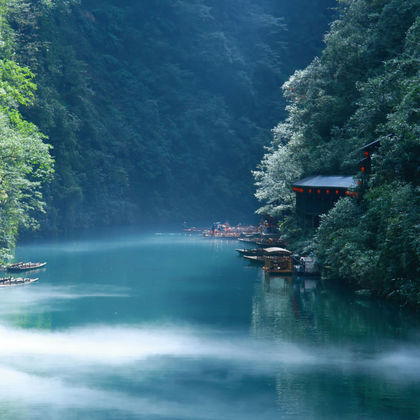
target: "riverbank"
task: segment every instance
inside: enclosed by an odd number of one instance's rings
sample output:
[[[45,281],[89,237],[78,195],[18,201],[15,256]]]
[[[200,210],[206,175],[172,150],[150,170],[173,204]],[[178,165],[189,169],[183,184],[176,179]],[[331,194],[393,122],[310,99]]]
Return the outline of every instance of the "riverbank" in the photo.
[[[335,208],[330,215],[323,216],[323,223],[318,230],[309,229],[305,230],[298,226],[295,219],[290,218],[279,224],[279,231],[276,237],[279,246],[286,246],[296,255],[306,255],[314,253],[321,277],[325,284],[331,285],[337,283],[346,287],[356,296],[370,297],[395,303],[402,307],[408,306],[420,312],[420,282],[414,277],[418,269],[411,261],[411,270],[398,271],[398,266],[393,261],[398,257],[399,249],[394,250],[388,268],[394,271],[394,277],[382,275],[383,271],[387,267],[383,261],[379,264],[379,260],[385,258],[385,251],[380,252],[376,249],[367,249],[361,250],[353,245],[354,232],[348,230],[346,225],[335,219]],[[334,247],[328,247],[329,240],[325,239],[326,231],[336,236]],[[341,207],[348,205],[355,206],[354,202],[348,199],[338,204],[338,212],[342,211]],[[353,221],[348,221],[355,230]],[[401,258],[405,255],[401,253]]]

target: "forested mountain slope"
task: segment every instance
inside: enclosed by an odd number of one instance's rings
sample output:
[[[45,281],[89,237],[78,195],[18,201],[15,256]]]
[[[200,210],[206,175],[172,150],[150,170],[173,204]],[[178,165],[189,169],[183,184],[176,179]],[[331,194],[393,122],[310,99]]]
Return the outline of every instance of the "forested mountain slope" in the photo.
[[[221,218],[239,219],[251,214],[255,207],[250,171],[261,157],[270,135],[270,130],[284,113],[284,101],[279,87],[297,67],[306,65],[319,50],[332,12],[333,0],[291,2],[238,0],[221,1],[207,0],[148,1],[86,0],[57,0],[52,2],[18,2],[22,7],[8,17],[18,36],[18,60],[35,72],[38,89],[34,106],[23,110],[25,117],[37,124],[48,137],[56,163],[56,177],[46,192],[48,211],[42,221],[43,231],[71,230],[93,225],[147,221],[161,222]]]
[[[41,191],[42,183],[51,177],[53,169],[53,161],[49,153],[50,147],[44,142],[45,137],[35,125],[23,119],[19,111],[19,107],[32,105],[36,88],[34,77],[29,68],[19,65],[15,60],[15,51],[16,39],[13,31],[7,22],[7,15],[14,9],[14,5],[3,1],[0,5],[0,263],[10,256],[20,227],[37,227],[35,216],[44,210],[45,206]]]
[[[343,279],[356,288],[365,288],[382,295],[396,296],[420,305],[420,198],[419,193],[420,171],[420,140],[419,117],[420,93],[420,2],[416,0],[400,0],[360,1],[342,0],[338,19],[334,22],[326,38],[326,45],[320,57],[314,60],[305,70],[296,72],[284,86],[284,92],[289,102],[287,119],[276,127],[270,152],[266,154],[255,174],[257,182],[257,197],[264,203],[260,211],[275,215],[288,214],[282,228],[296,246],[308,246],[314,248],[323,267],[325,277],[332,279]],[[296,222],[294,195],[291,190],[292,182],[304,176],[319,174],[353,174],[361,177],[359,170],[360,146],[380,139],[380,147],[373,157],[373,165],[367,192],[358,201],[350,198],[343,199],[324,217],[312,243],[313,232],[304,231]]]

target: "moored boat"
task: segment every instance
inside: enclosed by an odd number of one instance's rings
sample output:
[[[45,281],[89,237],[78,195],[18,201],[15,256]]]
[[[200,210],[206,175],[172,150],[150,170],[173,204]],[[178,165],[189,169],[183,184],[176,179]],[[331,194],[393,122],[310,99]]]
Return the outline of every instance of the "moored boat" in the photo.
[[[241,237],[237,239],[239,240],[238,241],[249,243],[254,243],[255,239],[255,237]]]
[[[254,244],[260,247],[284,247],[286,244],[284,240],[280,238],[276,237],[265,237],[257,236],[259,237],[249,238],[238,238],[239,241]]]
[[[285,246],[285,241],[279,238],[259,238],[255,240],[254,239],[254,243],[259,246],[266,247],[281,247]]]
[[[254,263],[261,263],[263,264],[265,260],[264,256],[252,255],[244,255],[243,257],[248,260]]]
[[[278,256],[270,257],[264,256],[264,271],[269,274],[273,274],[292,275],[294,271],[292,256],[288,255],[289,256]]]
[[[18,277],[20,278],[8,277],[2,277],[4,278],[0,278],[0,287],[10,287],[23,285],[30,284],[35,282],[39,279],[37,278],[24,278]]]
[[[292,252],[284,248],[278,247],[271,247],[267,248],[263,248],[245,249],[236,249],[237,252],[242,255],[249,255],[247,256],[253,255],[262,256],[266,255],[267,256],[277,256],[290,255],[293,253]]]
[[[18,272],[32,270],[44,267],[47,263],[46,262],[38,263],[34,263],[30,262],[26,263],[22,262],[17,262],[19,263],[10,264],[6,266],[6,270],[9,271],[14,272]]]

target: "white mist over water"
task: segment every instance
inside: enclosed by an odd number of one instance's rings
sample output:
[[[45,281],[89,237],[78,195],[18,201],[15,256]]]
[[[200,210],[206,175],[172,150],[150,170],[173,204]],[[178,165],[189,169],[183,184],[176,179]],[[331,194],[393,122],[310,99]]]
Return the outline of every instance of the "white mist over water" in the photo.
[[[352,371],[359,374],[390,376],[395,380],[420,382],[420,351],[416,349],[399,350],[362,357],[352,352],[318,347],[304,348],[291,343],[257,339],[232,333],[183,326],[127,326],[121,325],[113,327],[95,326],[54,332],[22,329],[2,325],[0,329],[0,402],[5,401],[22,404],[53,407],[57,409],[100,410],[116,410],[134,415],[161,416],[169,418],[192,419],[239,418],[252,419],[256,412],[229,409],[228,403],[205,396],[195,398],[185,405],[156,396],[135,396],[115,390],[102,389],[96,382],[97,375],[110,375],[138,383],[152,381],[155,375],[161,375],[162,367],[173,372],[179,370],[182,375],[200,375],[202,362],[223,365],[228,371],[235,372],[235,381],[239,375],[246,377],[280,374],[285,371],[295,371],[295,375],[303,375],[327,368],[330,372]],[[203,411],[198,407],[208,407]]]
[[[149,358],[161,357],[201,359],[206,358],[245,363],[252,366],[282,363],[303,365],[317,363],[317,358],[290,344],[285,343],[279,344],[255,340],[245,337],[206,333],[203,329],[195,330],[191,328],[167,327],[159,328],[141,327],[137,328],[125,326],[81,328],[58,332],[46,332],[35,330],[13,329],[0,326],[0,335],[1,339],[0,356],[24,357],[29,356],[44,357],[62,359],[67,364],[70,357],[79,363],[117,365],[142,361]]]
[[[54,242],[46,241],[35,245],[28,244],[25,248],[25,253],[40,252],[53,256],[57,255],[66,256],[70,255],[108,253],[112,251],[123,251],[131,248],[156,248],[156,251],[163,247],[174,246],[182,247],[183,246],[188,246],[185,241],[186,235],[181,233],[176,233],[146,234],[148,235],[130,232],[124,234],[116,230],[112,237],[107,236],[103,239],[77,239],[66,241]],[[208,246],[208,241],[201,241],[196,235],[189,238],[190,242],[194,242],[196,246],[204,248]],[[219,243],[216,245],[223,245]]]
[[[115,366],[147,362],[149,369],[153,364],[153,360],[165,359],[216,360],[239,367],[246,373],[257,374],[285,366],[302,370],[328,366],[332,369],[348,368],[356,370],[368,370],[381,372],[385,375],[398,375],[404,373],[405,377],[410,376],[412,380],[420,381],[420,348],[395,349],[376,354],[361,355],[353,351],[334,348],[299,346],[289,342],[262,340],[227,332],[207,331],[202,328],[171,326],[140,326],[136,327],[120,325],[112,327],[96,326],[55,332],[23,329],[0,326],[0,358],[18,365],[28,358],[47,361],[55,367],[61,363],[65,365],[71,360],[78,366],[100,365]]]
[[[208,406],[210,413],[200,412],[199,407],[190,407],[160,398],[144,398],[136,396],[132,396],[116,391],[108,391],[91,387],[73,385],[58,378],[27,374],[19,371],[4,367],[0,365],[0,378],[7,378],[7,380],[0,379],[0,414],[2,411],[2,401],[6,400],[15,406],[14,411],[18,413],[23,408],[21,416],[26,420],[33,419],[42,419],[73,418],[81,419],[76,410],[89,410],[120,413],[113,418],[126,418],[127,413],[135,416],[160,417],[173,417],[187,419],[205,420],[214,418],[214,407]],[[222,407],[219,403],[219,413],[228,411],[228,405]],[[224,418],[236,418],[228,415]]]
[[[17,314],[29,311],[32,313],[42,313],[46,311],[59,311],[65,309],[65,304],[71,304],[72,301],[83,299],[102,298],[125,298],[130,296],[130,291],[123,287],[96,284],[91,286],[87,285],[82,288],[73,286],[36,285],[39,287],[23,288],[13,288],[2,290],[0,297],[0,315],[5,316]]]

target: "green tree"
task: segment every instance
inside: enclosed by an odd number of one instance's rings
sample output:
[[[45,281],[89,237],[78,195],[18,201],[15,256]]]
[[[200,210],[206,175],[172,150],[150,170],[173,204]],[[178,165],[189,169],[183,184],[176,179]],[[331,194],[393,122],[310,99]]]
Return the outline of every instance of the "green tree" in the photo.
[[[283,86],[284,93],[289,102],[287,119],[275,128],[272,146],[256,173],[257,197],[264,203],[260,210],[275,215],[286,209],[293,215],[294,203],[290,195],[290,187],[294,177],[318,174],[357,174],[361,146],[377,139],[381,140],[379,150],[372,155],[372,171],[369,183],[369,192],[358,202],[349,199],[341,200],[322,220],[313,244],[326,278],[344,280],[354,288],[367,288],[380,295],[393,295],[419,305],[419,272],[420,252],[417,239],[419,235],[419,184],[420,153],[419,118],[420,91],[419,54],[420,23],[419,19],[420,5],[416,0],[353,1],[345,0],[339,2],[339,15],[325,39],[326,44],[322,54],[305,69],[297,72]],[[304,232],[294,229],[295,223],[284,224],[286,236],[304,236]]]
[[[250,171],[260,159],[272,127],[284,113],[284,100],[279,93],[279,88],[296,66],[310,61],[320,45],[330,14],[328,8],[335,0],[321,0],[322,8],[307,0],[298,0],[293,7],[280,8],[277,0],[250,1],[181,0],[177,1],[59,0],[26,2],[26,6],[13,14],[11,23],[16,33],[17,53],[20,62],[30,67],[35,74],[38,87],[34,105],[23,110],[25,118],[36,123],[54,147],[56,177],[44,193],[50,209],[42,221],[43,231],[73,230],[93,225],[138,222],[168,222],[190,220],[201,222],[226,217],[239,221],[249,217],[256,205]],[[298,43],[288,45],[289,31],[300,35],[305,48],[296,57],[292,52]]]
[[[42,198],[41,183],[51,177],[53,170],[53,161],[49,152],[50,146],[44,142],[45,138],[34,124],[24,120],[19,112],[20,106],[27,106],[33,103],[36,86],[33,80],[34,76],[27,67],[23,67],[11,59],[13,47],[13,33],[7,23],[7,18],[9,10],[17,6],[18,2],[10,2],[2,1],[0,9],[2,52],[4,57],[0,61],[0,261],[11,258],[19,228],[34,228],[38,226],[35,217],[39,212],[44,211],[44,203]]]

